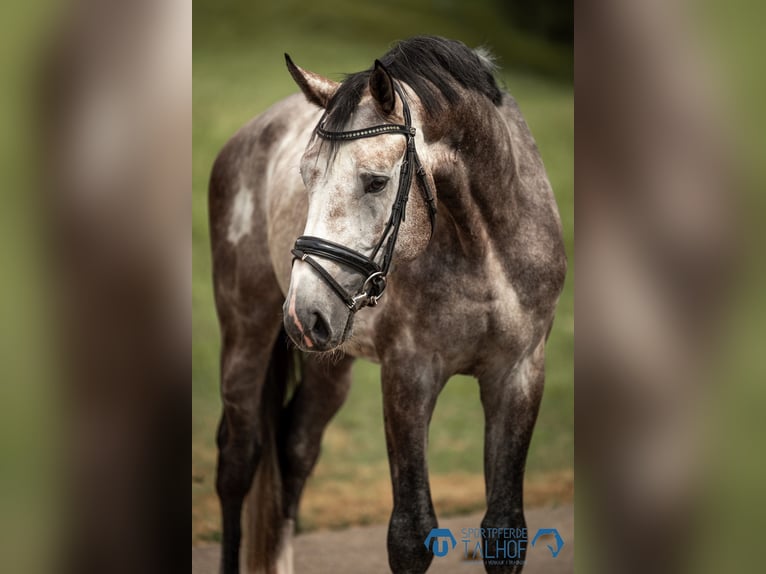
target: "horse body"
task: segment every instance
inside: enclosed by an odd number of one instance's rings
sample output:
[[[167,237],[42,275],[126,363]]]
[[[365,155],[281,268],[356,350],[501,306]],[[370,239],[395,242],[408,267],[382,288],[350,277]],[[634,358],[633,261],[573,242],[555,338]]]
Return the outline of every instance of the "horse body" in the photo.
[[[443,108],[438,117],[413,104],[413,124],[418,127],[416,143],[437,196],[438,214],[433,236],[424,240],[425,212],[416,194],[409,201],[386,292],[377,305],[340,319],[344,357],[333,364],[321,364],[314,354],[303,355],[302,379],[289,403],[283,408],[285,371],[276,355],[287,351],[278,339],[281,322],[297,345],[308,350],[321,341],[308,331],[298,308],[323,290],[328,302],[316,314],[343,313],[336,297],[321,282],[299,291],[316,274],[302,261],[293,263],[290,248],[308,226],[315,235],[356,233],[367,248],[379,229],[344,211],[381,211],[373,197],[341,195],[338,173],[348,180],[355,165],[394,165],[404,148],[389,134],[385,145],[356,146],[330,171],[319,146],[308,144],[324,111],[315,105],[330,82],[294,66],[291,71],[307,97],[292,96],[278,103],[237,133],[219,155],[210,182],[210,217],[217,307],[222,330],[222,390],[224,413],[219,430],[219,467],[217,485],[223,509],[223,571],[238,572],[241,503],[249,489],[254,507],[251,564],[255,570],[291,571],[289,539],[302,489],[318,455],[323,429],[346,398],[353,356],[380,362],[394,505],[388,535],[389,561],[393,572],[424,572],[433,558],[422,543],[437,523],[429,491],[426,460],[428,424],[439,393],[450,376],[460,372],[478,377],[485,414],[485,475],[488,508],[483,527],[524,528],[522,486],[526,454],[542,393],[544,374],[544,345],[564,278],[566,263],[555,201],[534,141],[513,99],[506,93],[494,104],[482,94],[460,87],[460,104]],[[371,125],[383,108],[373,96],[364,96],[349,122],[352,129]],[[487,564],[487,571],[519,572],[520,564]],[[346,283],[354,279],[337,264],[328,268]],[[420,98],[412,87],[401,83],[408,99],[416,104]],[[337,193],[317,199],[318,189],[335,186]],[[387,113],[398,114],[395,100]]]

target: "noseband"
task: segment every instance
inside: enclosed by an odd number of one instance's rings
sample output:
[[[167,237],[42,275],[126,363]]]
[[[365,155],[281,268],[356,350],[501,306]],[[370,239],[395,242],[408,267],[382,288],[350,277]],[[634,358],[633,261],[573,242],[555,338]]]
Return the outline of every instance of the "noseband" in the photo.
[[[308,263],[335,292],[353,313],[366,306],[375,306],[385,290],[387,277],[401,224],[405,219],[406,206],[413,177],[413,170],[416,175],[423,198],[428,208],[432,235],[434,230],[436,211],[434,197],[424,169],[416,152],[415,143],[416,128],[411,125],[411,114],[403,93],[398,83],[394,82],[395,90],[401,100],[403,108],[404,124],[385,124],[352,131],[331,132],[323,129],[324,117],[315,131],[322,139],[333,141],[346,141],[374,137],[386,134],[400,134],[406,137],[406,151],[401,165],[398,189],[388,222],[378,243],[369,257],[348,247],[314,236],[302,236],[297,239],[292,253],[294,258]],[[362,285],[353,295],[346,291],[314,257],[329,259],[364,277]],[[382,260],[379,265],[375,260],[382,252]]]

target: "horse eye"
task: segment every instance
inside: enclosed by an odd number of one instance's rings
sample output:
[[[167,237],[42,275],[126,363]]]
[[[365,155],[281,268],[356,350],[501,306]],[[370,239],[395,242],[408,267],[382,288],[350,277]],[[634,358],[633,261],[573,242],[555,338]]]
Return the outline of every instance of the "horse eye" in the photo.
[[[364,184],[365,193],[378,193],[382,191],[386,186],[388,182],[389,178],[384,176],[373,176],[365,179]]]

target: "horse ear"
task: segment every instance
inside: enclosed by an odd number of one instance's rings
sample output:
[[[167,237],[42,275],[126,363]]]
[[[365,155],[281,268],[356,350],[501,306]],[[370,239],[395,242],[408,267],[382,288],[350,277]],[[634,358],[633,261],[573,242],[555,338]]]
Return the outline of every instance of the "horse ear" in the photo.
[[[309,102],[322,108],[326,108],[330,100],[340,84],[312,72],[303,69],[296,65],[287,53],[285,53],[286,64],[289,72]]]
[[[379,60],[375,60],[374,69],[370,76],[369,83],[370,93],[378,104],[385,115],[389,114],[394,110],[395,104],[395,96],[393,80],[389,73]]]

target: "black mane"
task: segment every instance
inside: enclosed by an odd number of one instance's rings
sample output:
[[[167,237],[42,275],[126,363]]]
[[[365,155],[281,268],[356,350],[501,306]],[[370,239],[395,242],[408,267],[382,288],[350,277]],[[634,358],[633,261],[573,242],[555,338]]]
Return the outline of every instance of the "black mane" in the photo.
[[[419,97],[427,114],[433,117],[441,111],[445,102],[451,106],[460,100],[458,86],[483,94],[496,105],[501,105],[502,93],[493,76],[494,67],[489,60],[482,59],[478,54],[460,42],[433,36],[418,36],[398,43],[380,59],[393,78],[409,85]],[[331,131],[341,131],[357,106],[368,83],[372,68],[360,72],[347,75],[328,105],[325,128]]]

